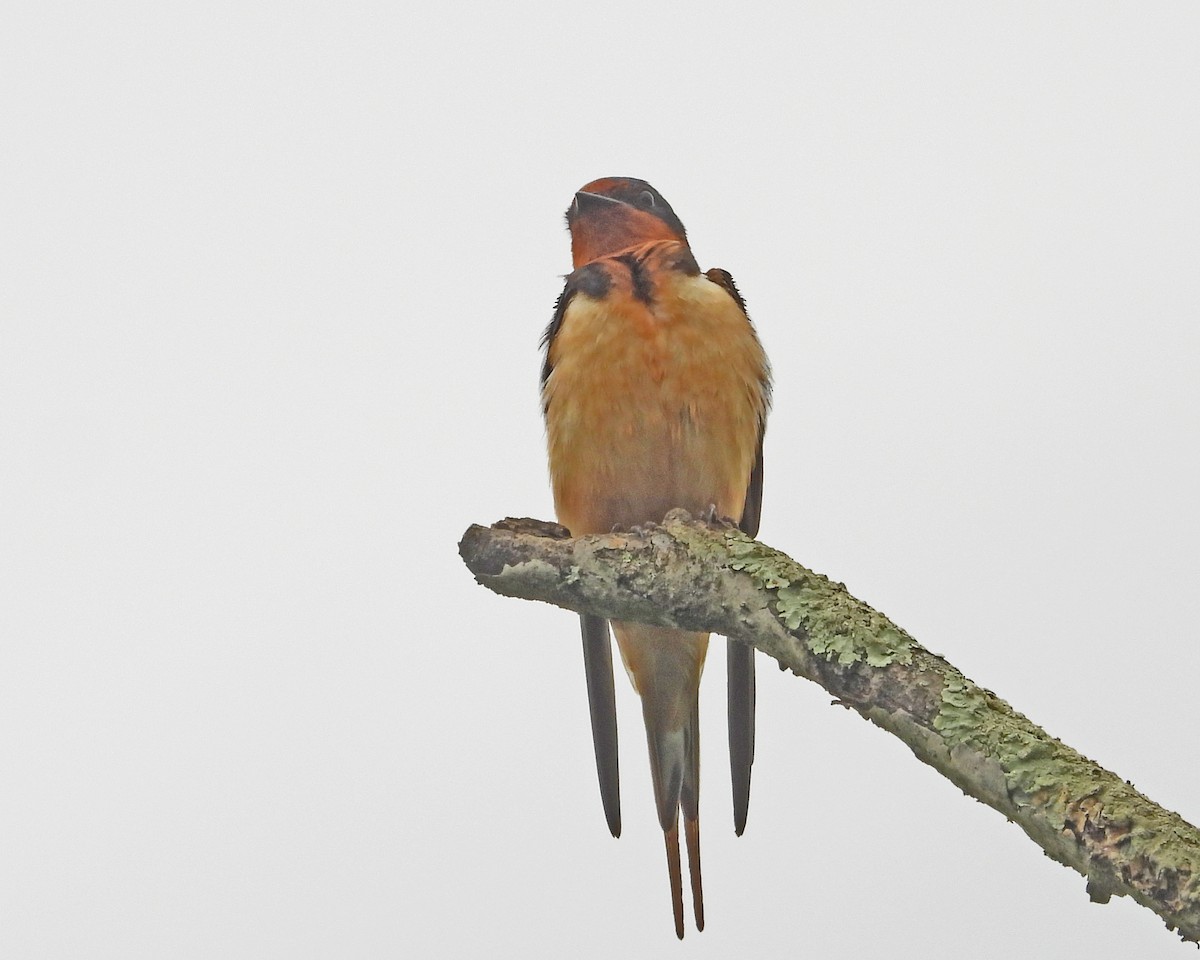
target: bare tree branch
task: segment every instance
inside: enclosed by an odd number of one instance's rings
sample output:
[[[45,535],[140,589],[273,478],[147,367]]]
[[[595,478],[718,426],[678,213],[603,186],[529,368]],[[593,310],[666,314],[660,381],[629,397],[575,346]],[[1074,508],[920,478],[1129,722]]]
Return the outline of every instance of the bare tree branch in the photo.
[[[1046,733],[991,692],[974,684],[944,659],[925,650],[903,630],[835,583],[730,527],[713,527],[674,510],[661,525],[574,539],[560,526],[529,520],[506,520],[489,528],[470,526],[458,548],[477,581],[502,595],[540,600],[579,612],[724,635],[752,644],[795,673],[818,683],[844,704],[905,742],[917,756],[969,794],[1016,822],[1049,856],[1085,875],[1090,898],[1103,904],[1113,895],[1129,896],[1156,913],[1186,941],[1200,942],[1200,830],[1141,795],[1129,784]]]

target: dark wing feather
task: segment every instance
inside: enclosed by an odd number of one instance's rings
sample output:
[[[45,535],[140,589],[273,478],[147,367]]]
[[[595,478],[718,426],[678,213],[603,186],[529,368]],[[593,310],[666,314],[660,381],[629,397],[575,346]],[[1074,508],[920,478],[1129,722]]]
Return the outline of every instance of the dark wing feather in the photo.
[[[617,729],[611,645],[607,620],[591,615],[581,615],[582,636],[586,679],[595,758],[603,808],[610,832],[615,838],[621,834]]]
[[[747,819],[755,734],[755,667],[753,646],[727,639],[728,727],[735,832],[739,836],[744,832]],[[764,423],[760,425],[755,463],[750,474],[743,512],[739,525],[741,530],[753,538],[757,535],[761,514],[763,475],[763,439]],[[708,279],[724,288],[736,302],[749,321],[745,303],[728,272],[714,267],[705,273]]]
[[[739,523],[740,529],[750,537],[756,537],[759,529],[761,514],[763,479],[763,449],[764,429],[760,426],[756,456],[749,480],[743,513]]]

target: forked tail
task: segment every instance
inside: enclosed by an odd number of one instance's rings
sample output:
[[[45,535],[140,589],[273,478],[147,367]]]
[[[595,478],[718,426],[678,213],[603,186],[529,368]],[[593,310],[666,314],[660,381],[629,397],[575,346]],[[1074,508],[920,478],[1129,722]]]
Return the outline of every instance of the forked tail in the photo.
[[[664,832],[676,935],[682,939],[684,935],[684,915],[678,821],[682,809],[694,914],[697,930],[704,930],[704,915],[699,839],[698,806],[699,792],[698,691],[692,691],[690,709],[682,710],[682,717],[675,711],[662,711],[650,696],[643,699],[643,713],[646,726],[652,778],[659,821]]]

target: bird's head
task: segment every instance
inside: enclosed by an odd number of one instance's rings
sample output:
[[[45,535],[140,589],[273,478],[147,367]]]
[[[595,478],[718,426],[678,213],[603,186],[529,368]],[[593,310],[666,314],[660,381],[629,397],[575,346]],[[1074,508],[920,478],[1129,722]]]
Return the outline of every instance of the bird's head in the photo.
[[[671,239],[686,243],[686,232],[684,226],[665,199],[649,184],[642,180],[622,177],[610,177],[592,181],[579,190],[565,216],[571,234],[573,263],[577,268],[591,261],[650,241]]]

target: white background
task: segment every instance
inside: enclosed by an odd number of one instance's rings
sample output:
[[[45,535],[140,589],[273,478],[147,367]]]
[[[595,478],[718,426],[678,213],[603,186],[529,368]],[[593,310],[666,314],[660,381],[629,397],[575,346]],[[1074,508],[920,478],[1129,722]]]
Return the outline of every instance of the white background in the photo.
[[[1200,757],[1196,745],[1200,544],[1196,467],[1200,372],[1200,10],[1181,3],[709,4],[43,3],[7,7],[0,35],[3,108],[0,288],[0,954],[6,957],[643,957],[1191,957],[1152,914],[1126,900],[1089,905],[1082,880],[823,692],[760,661],[758,752],[748,833],[733,838],[724,742],[722,657],[713,656],[704,688],[704,858],[709,930],[676,943],[635,698],[620,677],[625,836],[607,836],[596,789],[574,615],[494,596],[471,582],[454,549],[468,523],[551,514],[537,390],[538,341],[570,261],[562,213],[578,186],[601,175],[641,176],[660,188],[686,223],[700,264],[733,271],[774,364],[778,391],[768,433],[762,539],[838,580],[1048,729],[1192,821],[1200,819]]]

